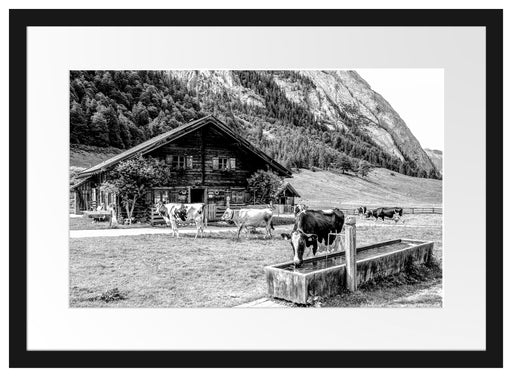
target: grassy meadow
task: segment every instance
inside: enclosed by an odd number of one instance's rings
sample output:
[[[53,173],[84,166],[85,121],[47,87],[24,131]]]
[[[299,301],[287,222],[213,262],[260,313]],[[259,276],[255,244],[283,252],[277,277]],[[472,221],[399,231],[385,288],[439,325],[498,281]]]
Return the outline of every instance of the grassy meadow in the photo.
[[[348,174],[340,174],[327,171],[313,171],[305,169],[293,174],[293,178],[285,179],[297,189],[301,196],[300,200],[306,203],[312,208],[331,208],[335,207],[344,208],[356,207],[364,205],[369,207],[382,206],[423,207],[442,206],[442,181],[431,179],[406,176],[383,168],[378,168],[373,170],[364,178]]]
[[[189,236],[176,239],[166,235],[150,235],[70,239],[70,307],[231,307],[266,296],[266,284],[263,267],[272,264],[289,261],[293,258],[291,246],[277,235],[271,240],[263,240],[263,233],[258,233],[236,240],[229,233],[195,240]],[[427,275],[427,280],[403,278],[403,284],[398,281],[373,287],[365,287],[354,295],[324,301],[325,306],[416,306],[419,300],[424,303],[424,294],[408,301],[404,296],[414,294],[426,289],[431,289],[433,297],[428,301],[430,306],[439,306],[441,301],[439,290],[441,282],[441,273]],[[411,215],[405,217],[405,224],[393,224],[389,222],[384,225],[365,220],[359,221],[357,231],[358,245],[362,246],[396,238],[409,238],[435,241],[434,255],[438,261],[442,261],[442,215]]]

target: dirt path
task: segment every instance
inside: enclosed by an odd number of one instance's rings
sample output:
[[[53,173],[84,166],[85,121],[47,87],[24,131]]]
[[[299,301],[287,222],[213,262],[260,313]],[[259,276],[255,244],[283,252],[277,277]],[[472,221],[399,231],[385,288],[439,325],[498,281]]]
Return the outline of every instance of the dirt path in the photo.
[[[70,238],[106,237],[127,236],[149,235],[156,234],[169,234],[171,237],[171,232],[170,228],[124,228],[122,229],[104,229],[82,230],[70,230]],[[206,228],[204,232],[205,236],[225,235],[231,233],[234,237],[236,234],[236,228],[232,227],[219,227],[211,226]],[[180,236],[195,236],[197,230],[193,227],[188,227],[179,229]],[[282,232],[290,231],[290,226],[283,225],[285,226],[276,226],[273,232],[275,238]],[[245,231],[242,231],[241,238],[245,236]]]

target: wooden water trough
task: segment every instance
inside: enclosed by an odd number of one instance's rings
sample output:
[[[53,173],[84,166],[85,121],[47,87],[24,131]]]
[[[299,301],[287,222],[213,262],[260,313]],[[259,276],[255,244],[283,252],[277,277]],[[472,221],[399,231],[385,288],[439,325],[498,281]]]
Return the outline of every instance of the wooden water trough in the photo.
[[[405,269],[408,263],[421,264],[429,262],[432,256],[434,242],[406,239],[397,239],[358,248],[355,247],[355,219],[352,224],[347,222],[345,251],[337,252],[305,259],[300,267],[296,268],[292,262],[283,263],[265,267],[265,272],[269,295],[273,297],[283,299],[300,304],[306,304],[311,296],[328,297],[341,293],[343,289],[355,290],[357,286],[378,277],[382,277],[396,274]]]

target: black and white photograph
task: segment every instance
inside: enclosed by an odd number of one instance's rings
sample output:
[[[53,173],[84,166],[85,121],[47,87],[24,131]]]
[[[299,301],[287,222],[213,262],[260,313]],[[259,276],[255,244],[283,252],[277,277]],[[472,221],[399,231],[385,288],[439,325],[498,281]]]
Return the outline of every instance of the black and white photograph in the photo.
[[[438,308],[443,306],[443,213],[444,69],[353,69],[349,70],[80,70],[69,71],[69,195],[69,304],[71,308],[321,308],[346,307]]]
[[[8,206],[4,229],[8,234],[9,321],[9,366],[15,368],[124,368],[224,368],[294,368],[402,368],[478,368],[503,366],[503,241],[503,222],[508,214],[503,201],[503,9],[307,9],[142,9],[136,4],[125,9],[29,9],[9,10],[9,90],[4,102],[9,104],[8,148],[1,148],[9,162]]]

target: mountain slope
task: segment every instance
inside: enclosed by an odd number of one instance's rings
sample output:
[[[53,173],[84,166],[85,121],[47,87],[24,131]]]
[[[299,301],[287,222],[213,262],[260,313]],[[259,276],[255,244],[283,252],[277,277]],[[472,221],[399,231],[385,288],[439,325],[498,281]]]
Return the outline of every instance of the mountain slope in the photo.
[[[291,102],[306,109],[309,113],[313,114],[316,121],[330,130],[350,130],[355,124],[379,146],[383,151],[404,161],[408,159],[424,170],[429,171],[435,168],[429,158],[405,123],[387,101],[377,93],[354,71],[298,71],[293,74],[287,71],[269,71],[268,74]],[[204,102],[210,93],[226,93],[229,97],[236,98],[246,105],[261,108],[267,106],[263,97],[253,90],[243,85],[239,77],[232,71],[169,71],[168,74],[185,82],[188,88],[198,92],[200,101]]]
[[[362,159],[374,166],[386,168],[411,176],[440,178],[440,174],[404,122],[388,103],[377,93],[354,71],[70,71],[70,141],[74,144],[125,149],[178,126],[212,113],[256,146],[288,168],[323,168],[349,166],[355,170]]]
[[[434,149],[431,149],[425,148],[425,151],[438,171],[442,174],[443,170],[443,155],[442,151]]]

